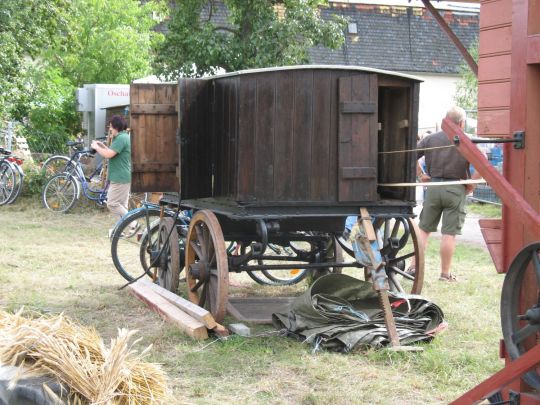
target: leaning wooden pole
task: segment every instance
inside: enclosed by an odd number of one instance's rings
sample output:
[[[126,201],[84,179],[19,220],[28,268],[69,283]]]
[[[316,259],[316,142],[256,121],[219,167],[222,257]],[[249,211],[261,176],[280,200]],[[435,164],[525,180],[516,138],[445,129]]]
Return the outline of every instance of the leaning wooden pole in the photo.
[[[525,228],[535,233],[536,237],[540,237],[540,216],[514,187],[491,165],[480,151],[458,125],[446,118],[442,121],[442,128],[451,142],[457,141],[456,146],[465,159],[469,161],[506,205],[514,207],[513,211]]]
[[[441,28],[447,35],[457,48],[464,58],[466,62],[477,78],[478,76],[478,66],[476,62],[460,40],[452,30],[443,18],[431,3],[430,0],[422,0],[423,3],[428,10],[432,15]]]

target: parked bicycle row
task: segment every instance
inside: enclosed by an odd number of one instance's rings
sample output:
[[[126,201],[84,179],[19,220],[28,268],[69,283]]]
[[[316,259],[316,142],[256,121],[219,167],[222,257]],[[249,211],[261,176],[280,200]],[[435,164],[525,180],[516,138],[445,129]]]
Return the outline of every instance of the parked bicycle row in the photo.
[[[41,199],[44,207],[55,212],[64,213],[72,209],[82,197],[94,202],[99,206],[104,206],[107,200],[108,184],[104,159],[95,164],[84,164],[84,162],[95,158],[95,151],[89,148],[84,148],[83,142],[77,141],[70,141],[66,144],[72,151],[71,156],[55,155],[48,158],[43,164],[41,170],[45,178],[45,182],[41,194]],[[0,147],[0,205],[13,204],[21,194],[24,182],[23,159],[13,156],[12,152]],[[135,193],[130,195],[129,206],[130,210],[139,206],[145,197],[143,193]]]
[[[0,205],[9,204],[14,203],[21,193],[23,186],[24,173],[22,167],[23,159],[13,156],[11,151],[0,147]]]

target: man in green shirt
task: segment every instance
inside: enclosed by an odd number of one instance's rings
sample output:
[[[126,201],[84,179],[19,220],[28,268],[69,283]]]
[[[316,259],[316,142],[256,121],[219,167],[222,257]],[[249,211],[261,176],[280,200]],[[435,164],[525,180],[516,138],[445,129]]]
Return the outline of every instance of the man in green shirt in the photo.
[[[109,123],[109,135],[113,138],[110,147],[101,142],[96,140],[92,141],[91,146],[94,149],[104,158],[109,159],[108,176],[110,183],[107,196],[107,206],[111,212],[121,217],[128,212],[128,204],[131,181],[131,149],[130,134],[126,131],[127,125],[123,117],[117,115],[112,117]]]

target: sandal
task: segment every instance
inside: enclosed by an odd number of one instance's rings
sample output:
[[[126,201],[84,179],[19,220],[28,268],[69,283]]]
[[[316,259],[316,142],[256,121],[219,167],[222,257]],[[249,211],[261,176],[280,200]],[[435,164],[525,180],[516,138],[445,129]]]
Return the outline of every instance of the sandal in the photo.
[[[455,275],[451,274],[447,275],[443,275],[441,274],[439,278],[439,281],[450,282],[457,282],[457,279]]]
[[[407,274],[414,277],[416,274],[416,270],[414,266],[410,266],[406,271],[406,275]]]

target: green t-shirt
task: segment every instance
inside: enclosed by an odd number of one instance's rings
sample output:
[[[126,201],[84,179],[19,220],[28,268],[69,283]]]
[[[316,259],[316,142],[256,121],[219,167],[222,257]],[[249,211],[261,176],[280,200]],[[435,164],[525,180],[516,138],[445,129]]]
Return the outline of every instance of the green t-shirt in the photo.
[[[118,154],[109,160],[109,181],[117,183],[131,183],[131,147],[130,136],[126,131],[122,131],[115,137],[110,147],[113,150]]]

